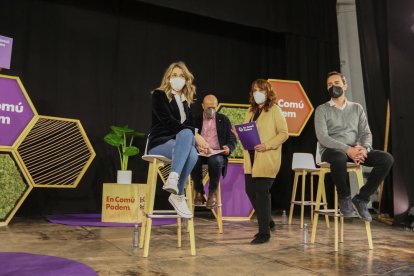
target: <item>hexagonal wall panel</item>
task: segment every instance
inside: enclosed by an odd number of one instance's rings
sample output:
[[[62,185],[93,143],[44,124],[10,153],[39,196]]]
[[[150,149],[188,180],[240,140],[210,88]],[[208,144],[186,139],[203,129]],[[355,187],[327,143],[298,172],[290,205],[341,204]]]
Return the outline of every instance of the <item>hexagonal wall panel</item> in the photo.
[[[17,143],[19,136],[23,133],[37,113],[30,99],[27,94],[25,89],[19,78],[5,75],[0,75],[0,146],[7,147],[12,147]]]
[[[78,120],[60,118],[44,116],[37,116],[36,121],[25,137],[23,137],[17,146],[17,153],[23,164],[27,169],[29,177],[35,187],[66,188],[75,188],[96,155],[81,124]]]
[[[299,136],[311,115],[314,109],[305,92],[302,86],[299,81],[269,79],[269,81],[275,91],[278,105],[282,110],[287,122],[289,135],[292,136]]]
[[[7,225],[19,208],[32,189],[33,188],[28,178],[26,171],[14,152],[10,149],[4,148],[0,150],[0,220],[0,226]]]

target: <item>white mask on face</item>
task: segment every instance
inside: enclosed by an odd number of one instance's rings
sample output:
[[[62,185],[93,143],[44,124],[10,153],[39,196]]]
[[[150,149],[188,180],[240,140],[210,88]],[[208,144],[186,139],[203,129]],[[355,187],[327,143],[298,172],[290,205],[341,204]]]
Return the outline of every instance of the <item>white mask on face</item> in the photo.
[[[255,91],[253,94],[254,99],[255,101],[258,105],[263,104],[266,100],[266,96],[265,91]]]
[[[178,92],[181,91],[185,84],[185,79],[181,77],[171,77],[170,80],[170,84],[172,88],[173,89]]]

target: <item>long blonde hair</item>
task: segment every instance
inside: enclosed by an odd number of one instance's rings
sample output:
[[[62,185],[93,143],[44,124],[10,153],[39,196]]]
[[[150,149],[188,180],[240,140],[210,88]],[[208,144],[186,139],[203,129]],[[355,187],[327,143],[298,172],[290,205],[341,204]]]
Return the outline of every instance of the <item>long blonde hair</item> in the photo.
[[[172,88],[170,84],[170,79],[172,72],[175,68],[180,68],[183,72],[185,79],[186,83],[181,92],[187,98],[188,102],[189,105],[193,103],[196,92],[196,88],[194,84],[193,86],[194,77],[187,67],[184,62],[180,61],[171,64],[167,69],[164,74],[160,87],[161,90],[165,91],[167,98],[171,101],[173,97],[172,92]]]

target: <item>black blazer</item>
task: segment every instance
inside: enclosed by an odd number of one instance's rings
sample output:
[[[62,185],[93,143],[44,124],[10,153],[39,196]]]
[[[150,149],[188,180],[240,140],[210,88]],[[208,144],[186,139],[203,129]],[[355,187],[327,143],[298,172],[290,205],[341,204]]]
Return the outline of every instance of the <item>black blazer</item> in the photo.
[[[180,112],[176,101],[174,97],[169,101],[165,92],[161,90],[157,89],[152,92],[152,124],[148,144],[148,151],[153,148],[175,138],[176,134],[184,129],[190,129],[194,133],[195,129],[191,110],[188,105],[187,101],[183,102],[184,109],[186,116],[186,120],[182,124],[180,118]]]
[[[235,136],[231,130],[232,126],[230,121],[227,116],[216,112],[216,126],[219,143],[221,148],[225,145],[227,145],[232,153],[237,145],[237,141]],[[195,118],[195,127],[199,129],[199,133],[201,134],[203,121],[203,113]],[[228,156],[223,156],[225,161],[225,165],[222,172],[223,178],[226,174],[228,161]]]

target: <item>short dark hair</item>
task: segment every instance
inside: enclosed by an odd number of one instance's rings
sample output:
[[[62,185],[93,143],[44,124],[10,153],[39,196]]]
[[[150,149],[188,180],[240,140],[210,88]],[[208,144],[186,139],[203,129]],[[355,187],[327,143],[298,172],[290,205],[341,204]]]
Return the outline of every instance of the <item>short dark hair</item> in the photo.
[[[346,80],[343,74],[337,71],[332,71],[327,74],[327,79],[331,76],[336,75],[340,76],[344,84],[346,84]]]

